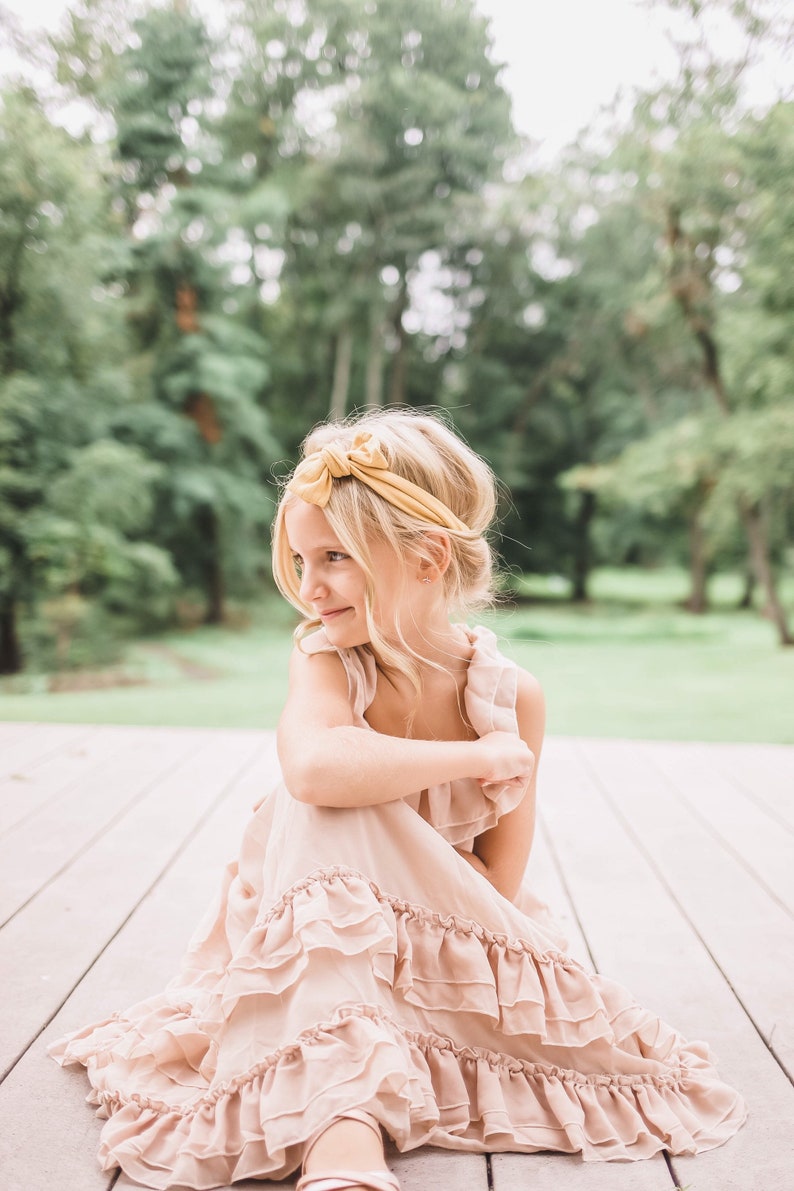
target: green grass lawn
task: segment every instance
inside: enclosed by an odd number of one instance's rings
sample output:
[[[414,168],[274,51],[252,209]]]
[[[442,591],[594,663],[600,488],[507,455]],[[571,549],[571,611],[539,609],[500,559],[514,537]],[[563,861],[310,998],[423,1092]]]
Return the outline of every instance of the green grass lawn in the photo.
[[[676,570],[645,572],[603,569],[594,575],[592,604],[576,609],[563,600],[564,584],[546,577],[526,581],[524,590],[533,600],[482,617],[499,635],[505,652],[537,675],[546,690],[549,733],[681,740],[794,742],[794,649],[780,649],[772,627],[756,613],[733,611],[739,592],[739,577],[722,575],[712,586],[715,610],[704,616],[691,616],[679,606],[686,592],[686,575]],[[289,608],[273,599],[258,607],[247,629],[203,629],[169,634],[130,646],[122,667],[125,684],[105,689],[48,693],[46,675],[0,683],[0,719],[46,721],[249,727],[274,727],[284,696],[293,617]],[[794,602],[794,584],[785,593],[790,607]]]

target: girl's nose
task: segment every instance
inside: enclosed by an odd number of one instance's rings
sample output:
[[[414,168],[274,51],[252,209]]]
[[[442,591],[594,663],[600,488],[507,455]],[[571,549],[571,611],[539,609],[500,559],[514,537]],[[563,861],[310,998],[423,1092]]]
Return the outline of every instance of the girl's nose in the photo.
[[[304,565],[303,573],[301,577],[300,592],[301,598],[310,604],[323,595],[326,590],[326,586],[320,577],[314,569]]]

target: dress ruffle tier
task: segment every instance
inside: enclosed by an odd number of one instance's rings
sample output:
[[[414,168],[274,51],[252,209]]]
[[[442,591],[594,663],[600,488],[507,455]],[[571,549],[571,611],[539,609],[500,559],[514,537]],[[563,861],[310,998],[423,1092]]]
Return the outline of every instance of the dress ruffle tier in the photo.
[[[421,817],[410,799],[370,807],[334,809],[297,804],[281,785],[260,804],[246,831],[238,863],[229,867],[218,899],[185,957],[182,971],[163,993],[56,1043],[51,1052],[59,1062],[85,1064],[103,1126],[99,1160],[149,1187],[209,1188],[243,1178],[283,1178],[299,1165],[306,1140],[336,1115],[354,1106],[372,1112],[402,1151],[427,1144],[472,1151],[579,1151],[585,1160],[645,1158],[661,1150],[690,1154],[722,1144],[740,1127],[746,1113],[739,1095],[719,1080],[704,1043],[688,1043],[617,984],[590,972],[561,950],[559,934],[527,890],[517,906],[500,896],[449,844],[469,840],[512,804],[510,791],[457,784],[429,795],[431,822]],[[498,655],[492,635],[477,629],[466,695],[466,711],[480,734],[515,720],[515,669]],[[366,655],[343,650],[355,713],[362,718],[375,682]]]

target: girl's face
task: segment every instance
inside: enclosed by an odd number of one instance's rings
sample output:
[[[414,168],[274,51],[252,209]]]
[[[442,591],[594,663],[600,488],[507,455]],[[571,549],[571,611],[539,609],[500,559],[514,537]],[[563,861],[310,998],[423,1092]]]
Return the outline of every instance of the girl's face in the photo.
[[[300,595],[323,622],[329,642],[339,648],[350,648],[368,643],[370,638],[366,616],[366,576],[360,565],[347,554],[332,529],[322,508],[296,498],[284,509],[284,526],[291,551],[301,574]],[[374,615],[379,628],[388,637],[404,577],[404,569],[392,550],[377,543],[371,551],[377,584],[377,600]]]

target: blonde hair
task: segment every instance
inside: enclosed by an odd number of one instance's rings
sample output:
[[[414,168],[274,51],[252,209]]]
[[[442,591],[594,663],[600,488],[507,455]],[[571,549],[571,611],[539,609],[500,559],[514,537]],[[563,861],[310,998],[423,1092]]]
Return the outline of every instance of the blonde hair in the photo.
[[[330,443],[348,451],[357,435],[367,430],[379,441],[390,470],[442,501],[466,526],[463,530],[444,529],[399,509],[352,476],[334,479],[330,497],[323,510],[332,529],[344,549],[362,569],[366,578],[366,613],[371,649],[379,663],[405,673],[419,694],[421,687],[417,662],[427,661],[406,643],[398,618],[395,628],[400,648],[396,648],[379,630],[373,616],[376,582],[370,550],[371,541],[386,542],[401,559],[411,550],[430,565],[438,563],[437,544],[439,532],[449,537],[450,563],[440,578],[448,610],[466,619],[474,610],[493,603],[493,553],[485,536],[496,511],[496,482],[490,467],[436,416],[405,409],[371,411],[339,422],[321,423],[308,434],[301,447],[302,460]],[[295,633],[297,642],[322,623],[300,597],[300,582],[285,531],[284,512],[290,502],[299,498],[283,489],[274,521],[272,561],[274,579],[281,593],[305,618]]]

